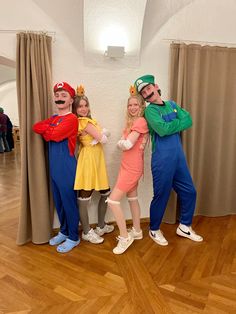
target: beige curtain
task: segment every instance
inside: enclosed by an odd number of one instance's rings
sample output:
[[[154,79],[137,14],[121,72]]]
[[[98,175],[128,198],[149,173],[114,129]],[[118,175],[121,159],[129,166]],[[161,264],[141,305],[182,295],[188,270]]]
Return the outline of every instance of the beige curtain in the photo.
[[[236,182],[235,178],[236,172],[236,49],[230,48],[203,46],[198,45],[172,44],[170,56],[170,99],[175,100],[178,104],[186,109],[191,113],[193,120],[193,126],[190,130],[184,131],[182,135],[183,145],[192,176],[198,193],[196,210],[194,214],[199,214],[207,216],[221,216],[236,213]],[[176,218],[176,212],[170,216],[172,220]]]
[[[21,245],[27,242],[31,241],[36,244],[46,243],[49,240],[52,228],[52,216],[53,212],[48,180],[48,175],[47,154],[45,149],[43,140],[37,135],[33,133],[32,126],[35,122],[46,118],[50,115],[52,110],[51,81],[51,38],[43,34],[25,33],[19,33],[17,36],[17,88],[20,126],[21,150],[21,177],[22,181],[21,192],[21,206],[19,216],[19,222],[17,240],[17,244]]]

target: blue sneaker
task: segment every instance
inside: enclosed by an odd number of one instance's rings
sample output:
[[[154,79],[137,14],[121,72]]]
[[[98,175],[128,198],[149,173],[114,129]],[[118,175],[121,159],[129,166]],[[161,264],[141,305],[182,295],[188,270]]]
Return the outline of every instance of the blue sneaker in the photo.
[[[65,235],[60,232],[58,234],[49,240],[49,245],[54,246],[59,244],[65,241],[65,240],[69,237]]]
[[[77,241],[70,240],[68,237],[64,242],[57,247],[57,252],[62,253],[66,253],[70,251],[75,247],[79,245],[80,241],[80,239]]]

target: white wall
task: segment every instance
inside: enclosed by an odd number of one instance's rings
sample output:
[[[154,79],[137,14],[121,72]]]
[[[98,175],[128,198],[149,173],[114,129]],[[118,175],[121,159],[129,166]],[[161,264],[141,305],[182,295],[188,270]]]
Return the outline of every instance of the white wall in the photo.
[[[47,24],[47,29],[56,31],[56,40],[53,44],[53,71],[54,81],[66,80],[75,86],[82,83],[85,87],[86,93],[90,100],[93,114],[103,126],[111,130],[112,136],[109,144],[105,146],[105,151],[111,186],[114,185],[119,165],[119,159],[120,153],[116,147],[116,143],[119,138],[123,126],[124,114],[129,87],[137,77],[144,74],[151,73],[155,75],[162,90],[163,98],[167,97],[168,85],[169,44],[162,39],[169,38],[224,42],[236,42],[236,1],[232,0],[223,1],[219,0],[198,0],[192,1],[169,19],[156,33],[152,40],[146,43],[142,50],[140,66],[136,68],[132,67],[123,67],[116,63],[108,64],[104,68],[90,64],[84,64],[83,52],[82,1],[70,0],[71,5],[66,5],[61,0],[57,1],[57,10],[53,9],[53,0],[47,5],[52,7],[50,11],[46,6],[47,0],[35,1],[26,0],[20,1],[8,0],[0,14],[0,28],[5,28],[43,29]],[[149,217],[149,205],[152,195],[152,183],[150,171],[150,146],[146,151],[144,180],[140,182],[139,194],[143,217]],[[13,52],[15,48],[15,39],[9,34],[9,41],[4,40],[4,47],[0,46],[0,53],[7,57],[13,57]],[[92,223],[96,221],[96,204],[92,201],[90,214]],[[124,201],[126,218],[130,217],[126,201]],[[148,30],[148,16],[146,16],[144,28]],[[63,10],[66,22],[63,27]],[[12,19],[7,18],[4,9],[7,13]],[[74,10],[77,3],[79,10]],[[2,43],[2,37],[0,33],[0,40]],[[20,5],[24,10],[19,10]],[[36,3],[41,7],[37,7]]]

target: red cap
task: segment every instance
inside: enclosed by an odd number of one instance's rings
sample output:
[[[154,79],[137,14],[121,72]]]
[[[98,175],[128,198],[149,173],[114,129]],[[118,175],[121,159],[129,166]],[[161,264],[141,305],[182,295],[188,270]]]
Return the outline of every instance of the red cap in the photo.
[[[56,92],[60,89],[62,89],[68,92],[73,99],[75,95],[75,91],[74,88],[71,87],[68,83],[64,82],[58,82],[60,83],[56,83],[56,85],[54,87],[54,93]]]

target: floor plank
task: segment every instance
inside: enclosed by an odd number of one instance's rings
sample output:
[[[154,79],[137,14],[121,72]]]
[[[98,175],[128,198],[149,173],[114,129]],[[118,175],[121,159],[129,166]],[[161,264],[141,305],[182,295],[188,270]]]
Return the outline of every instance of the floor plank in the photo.
[[[31,243],[21,246],[16,245],[17,226],[20,202],[20,158],[19,145],[14,151],[0,155],[0,259],[0,313],[13,313],[17,314],[36,313],[81,313],[113,313],[207,313],[236,313],[236,216],[229,216],[214,218],[195,216],[193,225],[204,238],[204,243],[194,243],[187,239],[178,237],[175,232],[177,225],[162,224],[162,228],[169,242],[167,247],[158,246],[148,237],[148,223],[142,223],[142,228],[144,232],[144,239],[134,243],[125,254],[119,256],[112,253],[112,249],[116,242],[115,237],[118,233],[117,228],[114,233],[105,236],[105,242],[100,245],[95,245],[82,241],[80,245],[70,253],[63,255],[57,253],[55,249],[47,244],[41,245],[35,245]]]

